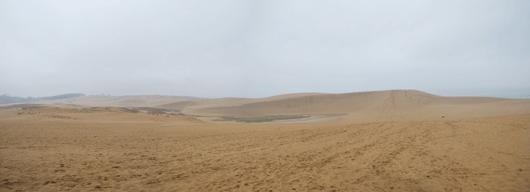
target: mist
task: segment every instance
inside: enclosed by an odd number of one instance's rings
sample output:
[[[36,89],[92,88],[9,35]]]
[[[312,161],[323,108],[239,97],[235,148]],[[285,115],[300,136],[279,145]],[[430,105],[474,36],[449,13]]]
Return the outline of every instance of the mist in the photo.
[[[444,95],[454,95],[461,90],[469,90],[464,95],[484,96],[480,90],[494,90],[488,92],[498,92],[504,90],[530,90],[530,1],[336,1],[135,1],[13,1],[0,1],[0,89],[0,93],[19,96],[47,96],[71,93],[125,95],[181,95],[203,97],[263,97],[287,93],[308,92],[338,93],[398,89],[414,89]]]

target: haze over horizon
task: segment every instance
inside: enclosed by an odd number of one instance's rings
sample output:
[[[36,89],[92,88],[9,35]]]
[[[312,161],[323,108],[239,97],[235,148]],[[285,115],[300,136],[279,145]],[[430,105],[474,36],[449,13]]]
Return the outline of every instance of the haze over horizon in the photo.
[[[513,99],[530,99],[530,88],[508,89],[488,88],[490,89],[459,89],[439,90],[435,90],[421,91],[423,92],[436,95],[450,97],[491,97]],[[81,93],[69,93],[57,95],[51,95],[34,97],[34,96],[21,97],[22,98],[26,98],[36,100],[40,98],[46,98],[48,97],[53,98],[59,96],[73,94],[80,94],[80,96],[159,96],[180,97],[195,98],[204,99],[227,98],[263,98],[291,94],[318,93],[324,93],[322,92],[299,92],[297,93],[287,93],[274,95],[270,95],[261,97],[239,97],[235,96],[219,97],[201,97],[190,95],[172,95],[150,94],[128,94],[122,95],[100,94],[95,94],[89,95]],[[20,96],[7,94],[0,95],[0,97],[3,96],[14,98],[20,97]],[[388,91],[386,90],[373,90],[367,92],[378,91]],[[352,92],[343,92],[346,93],[354,93]],[[342,93],[333,93],[336,94],[344,94]],[[401,89],[393,89],[396,90],[403,90]],[[364,91],[357,91],[360,92],[366,92]]]
[[[240,97],[253,98],[303,92],[341,93],[399,89],[412,89],[444,96],[462,96],[529,95],[530,85],[530,1],[417,1],[397,2],[389,1],[367,2],[335,1],[235,1],[212,1],[194,2],[182,1],[91,1],[83,2],[59,1],[0,1],[0,29],[0,95],[43,97],[70,93],[124,95],[174,95],[212,98],[225,97]]]

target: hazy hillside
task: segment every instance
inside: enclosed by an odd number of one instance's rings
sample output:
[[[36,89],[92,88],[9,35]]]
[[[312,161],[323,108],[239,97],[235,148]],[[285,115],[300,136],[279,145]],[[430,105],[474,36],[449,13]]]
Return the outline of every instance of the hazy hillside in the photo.
[[[530,100],[526,99],[507,99],[487,97],[446,97],[434,95],[419,91],[413,90],[391,90],[387,91],[362,92],[338,94],[326,94],[302,96],[276,100],[256,102],[230,106],[204,106],[187,109],[185,113],[201,115],[217,115],[243,117],[258,116],[274,114],[320,114],[343,113],[349,114],[341,118],[345,121],[392,120],[416,120],[435,119],[443,115],[454,118],[492,116],[501,115],[522,114],[530,112]]]
[[[56,100],[60,99],[73,98],[77,97],[84,96],[84,94],[78,93],[71,93],[69,94],[65,94],[53,96],[43,97],[29,97],[25,98],[21,97],[4,95],[0,95],[0,104],[5,104],[23,102],[28,102],[46,100]]]
[[[203,99],[177,96],[145,95],[131,96],[92,96],[78,97],[84,94],[67,94],[48,97],[30,98],[2,96],[2,103],[9,103],[35,101],[34,104],[51,105],[104,106],[127,107],[151,107],[175,110],[185,114],[212,117],[229,116],[245,118],[272,115],[311,115],[315,118],[332,115],[333,119],[328,120],[333,121],[352,122],[371,121],[404,120],[423,120],[440,118],[440,115],[445,115],[449,118],[463,118],[521,114],[530,113],[530,99],[507,99],[491,97],[445,97],[414,90],[388,90],[386,91],[358,92],[338,94],[316,93],[301,93],[281,95],[263,98],[227,98]]]

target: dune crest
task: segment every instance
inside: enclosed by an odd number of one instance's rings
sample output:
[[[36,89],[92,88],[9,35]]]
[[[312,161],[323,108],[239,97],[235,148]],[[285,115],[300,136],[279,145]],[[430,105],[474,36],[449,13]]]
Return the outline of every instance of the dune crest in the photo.
[[[188,108],[187,113],[199,115],[211,115],[244,117],[261,116],[271,114],[281,114],[285,115],[294,114],[314,114],[347,113],[348,115],[337,121],[349,122],[389,120],[422,120],[435,119],[440,117],[440,115],[445,115],[449,118],[462,118],[496,116],[501,115],[523,114],[527,113],[530,106],[530,100],[504,99],[498,98],[476,97],[446,97],[438,96],[414,90],[391,90],[389,91],[359,92],[354,93],[334,94],[303,95],[297,97],[283,98],[274,100],[253,102],[238,105],[222,106],[198,106],[194,108]]]
[[[294,93],[254,99],[246,98],[219,98],[211,99],[187,97],[161,96],[157,95],[153,96],[146,95],[134,96],[88,96],[50,101],[31,102],[31,105],[38,105],[64,107],[68,106],[79,107],[88,107],[107,106],[131,108],[138,107],[151,107],[172,110],[184,114],[198,116],[229,116],[245,118],[272,115],[312,115],[312,119],[331,114],[347,114],[340,117],[329,118],[324,122],[361,122],[407,120],[429,120],[436,119],[443,115],[450,119],[461,118],[484,117],[506,115],[527,114],[530,110],[530,99],[508,99],[485,97],[446,97],[434,95],[415,90],[387,90],[383,91],[357,92],[337,94],[321,93]],[[14,104],[1,107],[8,108],[21,104]]]

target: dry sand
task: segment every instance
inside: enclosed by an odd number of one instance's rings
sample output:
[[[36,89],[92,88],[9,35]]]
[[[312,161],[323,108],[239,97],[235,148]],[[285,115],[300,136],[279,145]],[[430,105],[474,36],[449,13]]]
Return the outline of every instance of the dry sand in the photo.
[[[53,107],[0,109],[0,159],[0,191],[272,191],[530,191],[530,100],[516,100],[492,98],[454,97],[442,97],[411,90],[342,94],[306,94],[258,99],[224,99],[210,100],[144,99],[137,103],[149,103],[153,106],[172,108],[198,115],[237,115],[244,116],[270,114],[311,114],[344,113],[349,114],[324,121],[314,121],[303,123],[277,123],[255,124],[205,122],[192,117],[158,114],[136,113],[115,107],[77,108]],[[97,102],[79,99],[70,105],[98,106]],[[440,115],[447,115],[441,120]]]

